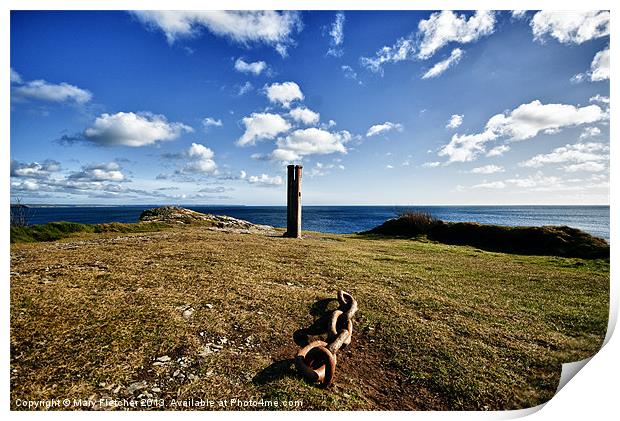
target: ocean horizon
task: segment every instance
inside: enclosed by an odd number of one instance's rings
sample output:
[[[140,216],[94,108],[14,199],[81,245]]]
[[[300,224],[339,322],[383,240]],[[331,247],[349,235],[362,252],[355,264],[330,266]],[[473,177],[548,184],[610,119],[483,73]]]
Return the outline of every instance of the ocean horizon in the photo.
[[[610,237],[609,224],[610,207],[605,205],[436,205],[305,205],[302,211],[302,230],[344,234],[366,231],[407,210],[427,212],[440,219],[449,222],[473,222],[509,226],[526,226],[565,225],[579,229],[609,241]],[[59,204],[29,204],[27,211],[27,224],[40,224],[59,221],[86,223],[90,224],[115,222],[130,223],[137,222],[142,211],[159,205],[81,205]],[[224,215],[247,220],[253,223],[269,225],[282,228],[286,226],[286,206],[268,205],[181,205],[180,206],[200,212]]]

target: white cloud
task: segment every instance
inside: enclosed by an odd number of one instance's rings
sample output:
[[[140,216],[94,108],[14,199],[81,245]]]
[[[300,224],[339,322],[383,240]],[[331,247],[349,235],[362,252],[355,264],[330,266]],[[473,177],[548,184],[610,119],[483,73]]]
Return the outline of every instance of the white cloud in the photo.
[[[403,131],[403,126],[399,123],[393,123],[388,121],[381,124],[377,124],[370,127],[366,133],[366,137],[369,137],[381,134],[381,133],[385,133],[392,130]]]
[[[446,125],[446,128],[453,129],[458,127],[462,124],[464,116],[465,115],[453,114],[450,119]]]
[[[299,122],[309,125],[317,124],[320,118],[320,114],[309,109],[305,107],[299,107],[292,109],[289,113],[290,117]]]
[[[394,167],[392,165],[388,164],[387,166],[386,164],[386,169],[393,169]]]
[[[438,77],[440,75],[452,66],[458,64],[458,63],[462,57],[463,53],[462,49],[456,48],[451,53],[449,57],[437,63],[425,73],[422,77],[422,79],[426,79]]]
[[[437,167],[441,165],[441,162],[437,161],[433,162],[424,162],[426,163],[422,164],[422,167],[429,168],[433,168]]]
[[[507,186],[504,182],[500,181],[496,181],[492,182],[486,182],[478,184],[472,186],[472,188],[477,189],[503,189]]]
[[[572,76],[569,81],[573,84],[578,84],[584,82],[587,78],[588,75],[585,73],[579,73]]]
[[[510,146],[506,145],[500,145],[498,146],[493,148],[488,151],[486,155],[488,157],[501,156],[506,152],[507,152],[511,149]]]
[[[304,156],[316,154],[330,154],[335,152],[346,153],[345,143],[351,139],[351,135],[348,131],[332,132],[316,128],[309,128],[295,130],[290,134],[283,138],[278,139],[277,143],[277,148],[271,154],[272,159],[283,161],[288,161],[297,160]]]
[[[340,57],[343,53],[341,46],[344,40],[344,32],[345,14],[342,12],[338,12],[332,25],[330,29],[329,34],[331,38],[330,45],[327,55],[331,55],[336,57]]]
[[[495,165],[489,164],[491,165],[487,165],[479,167],[473,168],[470,173],[479,174],[491,174],[495,173],[504,172],[505,171],[503,167]]]
[[[436,51],[451,42],[455,42],[463,44],[473,42],[484,36],[492,34],[494,30],[495,20],[494,12],[490,11],[476,11],[473,15],[468,18],[463,14],[458,15],[451,11],[443,11],[434,13],[426,20],[421,20],[418,25],[418,34],[421,38],[419,49],[417,56],[422,59],[427,59],[434,55]]]
[[[466,135],[454,134],[450,142],[442,147],[439,152],[439,156],[447,156],[450,162],[464,162],[474,160],[477,156],[485,151],[486,143],[495,140],[500,137],[506,137],[512,140],[523,140],[531,138],[537,135],[541,132],[554,133],[565,127],[591,123],[607,119],[609,114],[596,105],[581,107],[564,104],[542,104],[538,99],[527,104],[523,104],[508,113],[501,113],[494,116],[489,119],[483,132],[475,134]]]
[[[283,180],[281,176],[269,176],[266,174],[262,174],[259,176],[251,176],[247,177],[248,183],[256,185],[265,186],[278,186],[283,184]]]
[[[590,98],[589,97],[589,102],[597,102],[603,104],[609,104],[610,102],[610,98],[607,96],[603,96],[599,94],[598,94],[594,96]]]
[[[597,52],[592,61],[591,66],[590,73],[590,77],[592,81],[599,81],[608,80],[610,77],[610,51],[608,47],[607,49]]]
[[[342,65],[341,68],[345,77],[345,78],[355,80],[361,85],[362,83],[358,78],[357,72],[350,66],[348,65]]]
[[[609,160],[609,146],[602,143],[591,142],[587,143],[583,143],[569,144],[555,149],[551,152],[547,154],[539,154],[519,164],[520,166],[537,168],[547,164],[568,163],[603,162]]]
[[[147,25],[158,28],[164,32],[169,43],[173,43],[179,38],[197,36],[202,28],[206,28],[213,34],[227,38],[244,45],[251,43],[263,43],[274,47],[280,54],[285,55],[287,47],[293,43],[291,36],[295,31],[301,28],[301,22],[298,12],[290,11],[279,12],[273,11],[136,11],[132,13],[140,20]]]
[[[244,73],[251,73],[255,75],[258,75],[268,67],[264,61],[250,62],[251,63],[245,62],[242,58],[238,58],[235,62],[234,67],[237,71]]]
[[[481,133],[469,135],[464,135],[454,134],[449,143],[445,145],[438,151],[438,156],[448,156],[448,162],[465,162],[474,160],[478,155],[484,151],[486,143],[497,138],[497,134],[488,129]]]
[[[532,138],[542,131],[550,129],[560,129],[564,127],[591,123],[608,118],[607,114],[597,105],[592,105],[581,107],[563,104],[542,104],[538,99],[527,104],[523,104],[507,114],[497,114],[488,121],[487,128],[498,134],[505,135],[515,140],[522,140]]]
[[[191,147],[185,152],[186,156],[189,158],[189,162],[184,166],[181,172],[186,173],[213,173],[217,171],[217,166],[214,160],[214,152],[210,149],[201,144],[192,143]]]
[[[10,163],[10,177],[30,177],[32,178],[47,177],[53,172],[56,172],[60,170],[60,163],[57,161],[48,159],[40,163],[36,162],[28,163],[23,163],[13,160]]]
[[[511,184],[521,188],[531,189],[533,191],[549,191],[564,187],[563,186],[561,178],[554,176],[546,176],[540,171],[535,174],[525,177],[517,177],[505,180],[505,183]]]
[[[244,84],[239,86],[238,89],[237,95],[240,96],[242,96],[251,91],[254,89],[253,85],[248,81],[247,80]]]
[[[523,19],[525,16],[526,18],[527,10],[513,10],[511,13],[512,18],[517,19],[517,20],[522,19]]]
[[[203,126],[206,128],[210,127],[211,126],[221,127],[223,124],[221,120],[210,117],[205,117],[202,121]]]
[[[279,103],[285,108],[289,108],[291,103],[296,100],[303,100],[304,96],[299,87],[295,82],[285,82],[281,83],[274,83],[264,89],[270,102]]]
[[[10,68],[10,82],[19,84],[23,82],[21,75],[16,71],[12,68]]]
[[[176,139],[184,132],[193,132],[192,128],[181,123],[169,123],[164,116],[147,113],[120,112],[115,114],[110,114],[104,113],[97,117],[92,127],[88,128],[84,131],[84,139],[102,146],[125,146],[138,147],[153,144],[159,141],[164,141]]]
[[[536,13],[530,23],[535,40],[543,41],[545,35],[549,35],[562,43],[580,44],[587,41],[609,35],[610,21],[610,13],[606,11],[562,11],[543,10]]]
[[[33,80],[12,88],[12,95],[18,99],[32,99],[53,102],[74,102],[80,104],[88,103],[92,98],[92,92],[66,83],[54,84],[41,80]],[[14,77],[13,73],[11,73],[12,82]],[[21,83],[21,78],[19,78],[19,83]]]
[[[383,74],[383,65],[387,63],[394,63],[413,59],[415,52],[415,44],[412,39],[404,38],[399,38],[393,46],[385,46],[375,53],[375,57],[360,57],[360,64],[373,72]]]
[[[601,134],[601,130],[597,127],[585,127],[583,131],[580,136],[580,139],[584,139],[592,137],[595,137]]]
[[[416,57],[423,60],[430,58],[441,48],[451,42],[455,42],[463,44],[473,42],[484,36],[491,34],[494,30],[495,20],[494,12],[486,11],[477,11],[468,18],[464,14],[458,15],[451,11],[443,11],[431,14],[427,20],[421,20],[418,25],[418,32],[405,37],[401,37],[391,46],[384,46],[376,52],[374,57],[361,57],[359,63],[373,72],[383,74],[383,66],[388,63],[394,63],[406,60],[411,60]],[[442,64],[434,71],[430,73],[428,77],[438,72],[435,76],[446,70],[451,65],[458,61],[462,52],[458,53],[452,51],[454,55],[460,54],[458,58],[451,56],[453,60],[446,64]]]
[[[567,172],[600,172],[605,171],[607,167],[604,163],[600,162],[585,162],[583,163],[573,164],[562,167],[563,170]]]
[[[242,122],[245,127],[245,133],[237,140],[237,146],[254,145],[257,140],[266,139],[273,139],[279,134],[287,131],[291,128],[290,124],[279,115],[278,114],[264,113],[253,113],[248,117],[243,117]]]
[[[82,171],[77,172],[69,175],[68,179],[92,181],[112,181],[116,182],[123,181],[125,178],[124,174],[120,171],[120,166],[114,162],[107,163],[96,164],[83,167]]]

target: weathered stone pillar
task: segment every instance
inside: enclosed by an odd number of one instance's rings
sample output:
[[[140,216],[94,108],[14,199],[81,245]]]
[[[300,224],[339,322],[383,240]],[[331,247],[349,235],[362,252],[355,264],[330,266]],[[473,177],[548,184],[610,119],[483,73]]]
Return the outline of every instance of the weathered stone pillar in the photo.
[[[289,165],[287,168],[287,228],[286,237],[301,238],[301,215],[302,211],[301,200],[301,189],[302,167],[301,165]]]

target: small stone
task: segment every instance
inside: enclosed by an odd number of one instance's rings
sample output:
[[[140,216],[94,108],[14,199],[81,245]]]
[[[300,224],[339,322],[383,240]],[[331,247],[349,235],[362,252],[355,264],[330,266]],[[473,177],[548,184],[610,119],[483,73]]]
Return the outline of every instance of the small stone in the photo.
[[[127,392],[131,394],[132,394],[139,390],[143,389],[147,387],[146,381],[142,381],[140,382],[135,382],[131,384],[127,387]]]
[[[211,309],[213,308],[213,305],[209,303],[205,305],[206,308]]]
[[[180,373],[180,370],[177,369],[173,374],[173,377],[177,377]]]
[[[183,311],[182,315],[184,319],[189,320],[193,315],[195,310],[191,307]]]
[[[106,387],[106,383],[104,382],[100,382],[98,385],[99,387],[104,388]]]
[[[258,311],[257,313],[258,315],[262,315],[265,314],[261,311]]]
[[[150,390],[155,393],[160,393],[161,391],[162,390],[158,387],[154,387]]]
[[[114,390],[113,392],[114,394],[118,394],[122,387],[123,386],[119,384]]]
[[[157,358],[156,360],[163,363],[171,361],[171,359],[168,355],[164,355]]]
[[[286,281],[286,285],[291,286],[293,286],[293,283],[287,282]]]

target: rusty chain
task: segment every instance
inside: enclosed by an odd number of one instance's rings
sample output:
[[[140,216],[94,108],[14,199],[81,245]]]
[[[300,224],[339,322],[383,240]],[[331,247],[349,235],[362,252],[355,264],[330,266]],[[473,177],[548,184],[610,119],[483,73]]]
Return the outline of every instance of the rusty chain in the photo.
[[[318,322],[324,326],[318,326],[319,330],[303,329],[297,332],[307,335],[322,332],[327,333],[327,342],[322,340],[313,340],[299,350],[295,359],[295,363],[298,370],[307,380],[324,388],[333,384],[337,362],[336,353],[350,344],[353,332],[353,324],[352,320],[358,308],[357,302],[352,295],[340,289],[337,294],[339,308],[332,311],[329,317]]]

